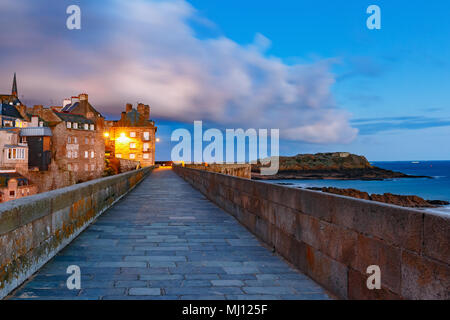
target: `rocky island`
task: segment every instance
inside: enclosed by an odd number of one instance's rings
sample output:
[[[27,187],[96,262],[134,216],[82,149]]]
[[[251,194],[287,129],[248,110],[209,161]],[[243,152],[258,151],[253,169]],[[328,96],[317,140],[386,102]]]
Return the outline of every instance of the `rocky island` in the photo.
[[[369,194],[366,192],[350,188],[344,189],[332,187],[310,187],[306,189],[319,191],[362,199],[375,201],[407,207],[420,208],[435,208],[444,205],[449,205],[449,202],[440,200],[426,200],[418,196],[414,195],[399,195],[390,193],[378,194]]]
[[[252,164],[252,179],[259,180],[298,179],[335,179],[358,180],[380,180],[396,178],[432,178],[427,176],[415,176],[384,169],[371,165],[364,156],[357,155],[346,152],[336,152],[332,153],[300,154],[291,157],[279,156],[279,168],[278,173],[274,175],[266,176],[260,174],[260,169],[263,165],[259,161],[255,164]]]

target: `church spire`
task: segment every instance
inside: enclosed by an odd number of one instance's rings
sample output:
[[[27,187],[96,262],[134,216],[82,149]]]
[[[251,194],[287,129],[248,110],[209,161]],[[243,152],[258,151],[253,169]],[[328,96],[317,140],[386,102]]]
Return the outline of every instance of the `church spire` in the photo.
[[[18,97],[18,93],[16,79],[16,73],[14,73],[14,75],[12,89],[11,95]]]

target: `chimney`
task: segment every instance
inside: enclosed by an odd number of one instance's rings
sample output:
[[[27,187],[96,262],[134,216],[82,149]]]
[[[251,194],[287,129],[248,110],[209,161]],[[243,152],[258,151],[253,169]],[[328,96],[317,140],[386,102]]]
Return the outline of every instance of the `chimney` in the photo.
[[[138,112],[144,120],[149,120],[150,113],[150,109],[149,105],[145,105],[141,103],[139,103],[137,109]]]
[[[39,125],[39,120],[38,116],[33,115],[31,118],[31,127],[38,127]]]
[[[66,99],[63,100],[62,108],[63,106],[63,109],[66,105],[70,105],[71,103],[71,99],[66,98]]]
[[[79,96],[79,100],[82,101],[84,100],[88,101],[88,94],[86,93],[81,93]]]
[[[33,108],[33,115],[37,115],[41,117],[42,119],[43,110],[43,106],[41,105],[34,105]]]
[[[79,97],[75,96],[72,96],[71,98],[71,102],[72,104],[78,102],[79,102]]]
[[[130,112],[131,110],[132,112],[132,104],[128,103],[126,105],[126,113]]]

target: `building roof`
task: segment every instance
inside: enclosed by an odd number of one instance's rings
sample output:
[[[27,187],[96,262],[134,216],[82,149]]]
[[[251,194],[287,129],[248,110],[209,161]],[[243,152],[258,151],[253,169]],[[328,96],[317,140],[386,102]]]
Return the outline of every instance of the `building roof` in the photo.
[[[91,120],[80,114],[71,113],[65,112],[60,112],[54,111],[55,114],[62,120],[67,122],[71,122],[87,124],[94,124],[94,121]]]
[[[25,185],[29,185],[31,184],[29,180],[27,178],[16,172],[0,172],[0,187],[7,187],[9,179],[15,179],[18,181],[18,185],[21,186]]]
[[[63,107],[61,111],[63,112],[67,112],[87,115],[90,111],[94,116],[98,117],[102,117],[102,115],[86,100],[80,100],[75,102],[74,102]]]
[[[48,127],[29,127],[25,128],[21,128],[20,132],[20,136],[52,136],[52,132],[50,128]]]
[[[0,115],[7,116],[20,119],[24,119],[23,118],[15,106],[21,104],[20,100],[17,97],[9,95],[0,95]],[[9,104],[12,103],[13,105]]]

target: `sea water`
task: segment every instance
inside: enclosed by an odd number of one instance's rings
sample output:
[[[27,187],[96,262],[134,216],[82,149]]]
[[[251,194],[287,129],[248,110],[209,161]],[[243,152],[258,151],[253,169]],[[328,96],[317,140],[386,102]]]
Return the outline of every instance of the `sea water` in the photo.
[[[416,195],[428,200],[443,200],[450,201],[450,161],[380,161],[370,163],[373,165],[385,169],[396,171],[412,175],[429,176],[433,179],[425,178],[400,178],[368,181],[366,180],[270,180],[267,182],[276,183],[291,183],[293,187],[324,187],[353,188],[362,191],[381,194],[386,193],[390,193],[402,195]],[[430,211],[435,211],[450,214],[450,205],[436,209],[427,209]]]

